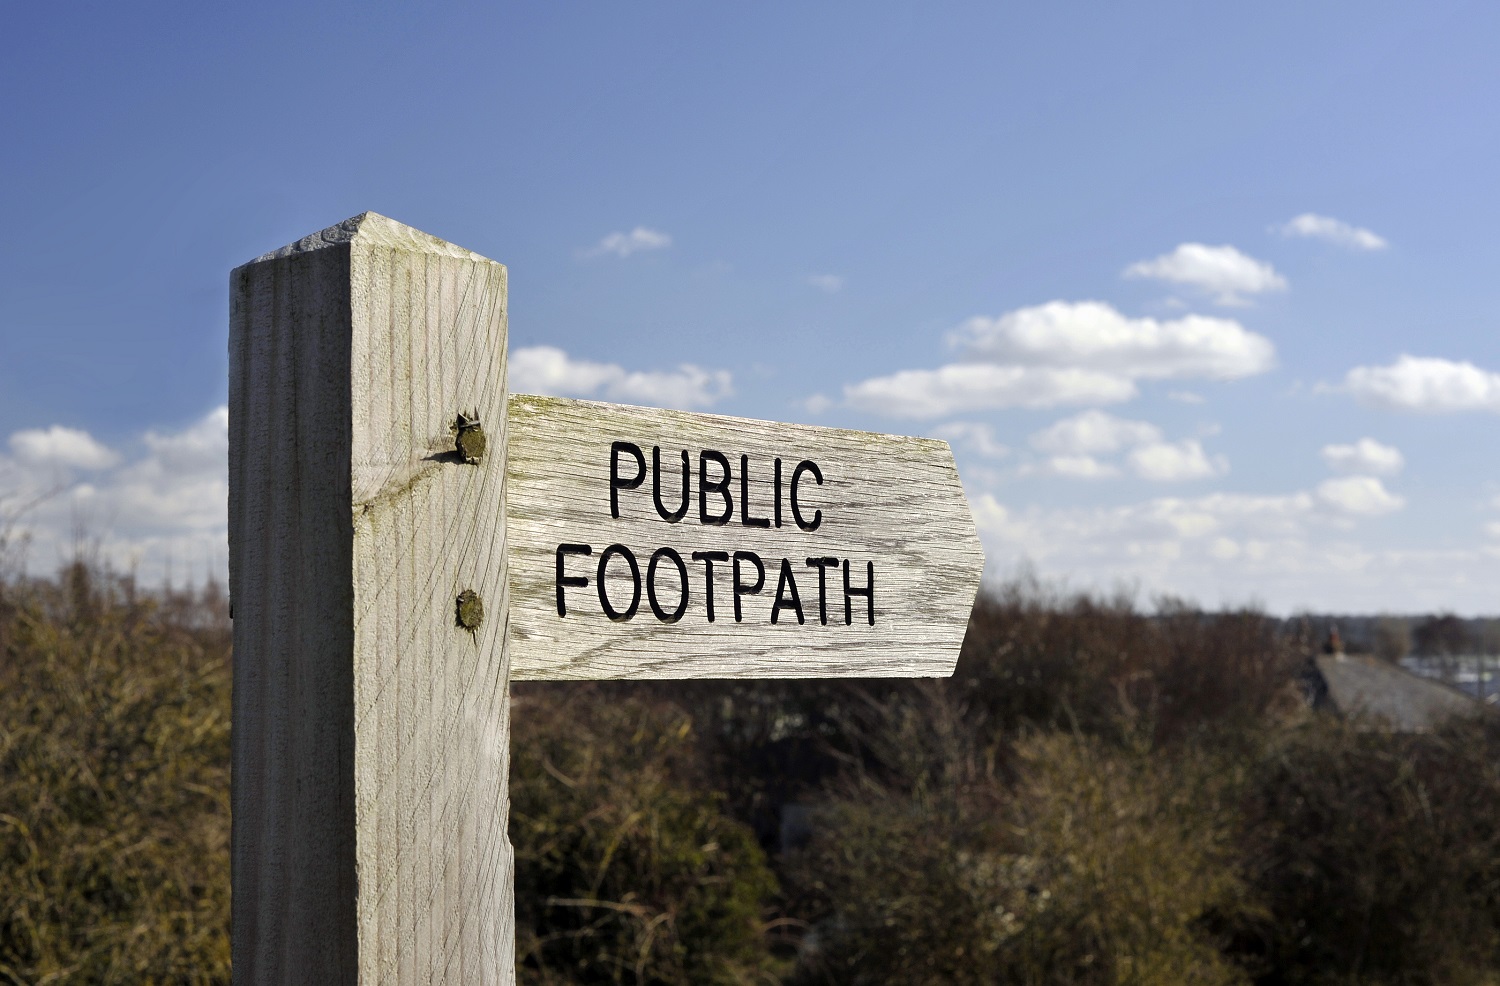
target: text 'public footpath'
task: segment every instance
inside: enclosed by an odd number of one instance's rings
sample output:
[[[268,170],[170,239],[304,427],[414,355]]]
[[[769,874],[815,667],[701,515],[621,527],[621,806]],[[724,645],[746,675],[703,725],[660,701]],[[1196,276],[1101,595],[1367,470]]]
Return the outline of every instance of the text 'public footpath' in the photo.
[[[857,608],[866,625],[875,626],[875,563],[834,556],[764,558],[754,551],[688,550],[663,545],[650,552],[643,571],[641,561],[646,555],[618,542],[596,552],[592,544],[559,542],[555,558],[556,611],[559,618],[579,617],[579,598],[597,597],[600,612],[614,622],[630,622],[640,614],[643,597],[652,616],[663,624],[677,624],[691,611],[710,623],[724,618],[725,597],[735,623],[768,619],[772,625],[784,622],[855,625]],[[619,520],[621,492],[641,491],[649,473],[654,511],[663,522],[677,526],[695,515],[699,526],[738,526],[771,530],[786,528],[812,533],[824,523],[822,508],[807,510],[802,497],[808,484],[823,486],[824,475],[815,461],[802,459],[787,472],[779,456],[771,465],[772,503],[751,506],[750,456],[740,455],[737,474],[727,455],[711,448],[698,451],[695,483],[690,452],[681,449],[681,483],[669,481],[665,496],[661,447],[651,447],[649,469],[643,448],[631,442],[614,441],[610,451],[609,506],[611,519]],[[716,610],[716,584],[727,578],[727,592],[719,594]],[[691,577],[689,561],[701,567],[701,579]],[[694,585],[701,587],[701,605],[695,605]],[[594,592],[569,594],[568,590],[584,590],[593,585]],[[690,514],[695,487],[697,510]]]

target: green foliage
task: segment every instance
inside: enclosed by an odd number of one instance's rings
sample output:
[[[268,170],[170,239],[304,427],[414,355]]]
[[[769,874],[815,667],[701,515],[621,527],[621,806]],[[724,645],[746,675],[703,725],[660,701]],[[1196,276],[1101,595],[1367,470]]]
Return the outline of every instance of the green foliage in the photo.
[[[0,658],[0,981],[18,983],[222,983],[228,981],[229,680],[225,629],[193,629],[154,602],[130,602],[77,566],[59,587],[39,585],[6,596]]]
[[[541,983],[725,984],[775,982],[778,964],[769,951],[762,920],[777,883],[748,827],[722,814],[722,798],[697,784],[692,720],[678,709],[629,697],[613,702],[603,688],[584,689],[517,687],[511,774],[511,831],[517,859],[518,960],[522,981]]]

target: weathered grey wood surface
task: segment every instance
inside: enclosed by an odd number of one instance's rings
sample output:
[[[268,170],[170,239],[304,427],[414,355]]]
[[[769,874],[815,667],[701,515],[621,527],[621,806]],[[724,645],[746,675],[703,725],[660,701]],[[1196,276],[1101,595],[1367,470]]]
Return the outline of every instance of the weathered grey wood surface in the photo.
[[[948,444],[933,440],[516,394],[510,401],[509,516],[511,599],[511,674],[518,679],[719,677],[944,676],[951,675],[983,569],[982,551]],[[680,619],[669,624],[654,614],[644,593],[629,621],[609,619],[597,594],[597,565],[603,550],[614,543],[630,548],[644,583],[651,555],[665,545],[677,551],[688,571],[689,601]],[[690,557],[693,551],[754,552],[765,566],[765,583],[758,593],[742,593],[740,623],[733,615],[732,561],[715,564],[715,622],[706,620],[707,568]],[[703,524],[696,486],[702,449],[721,451],[732,468],[733,520],[723,525]],[[846,614],[842,566],[825,568],[825,625],[819,612],[818,571],[807,558],[851,559],[851,587],[864,587],[868,562],[875,569],[874,625],[870,625],[866,597],[855,596]],[[638,488],[614,490],[621,516],[611,517],[612,442],[631,442],[642,450],[646,474]],[[794,523],[787,497],[792,472],[802,459],[816,462],[824,481],[820,486],[804,473],[800,493],[804,520],[821,510],[821,520],[811,532]],[[682,451],[687,450],[694,487],[682,519],[665,521],[654,501],[653,448],[660,448],[662,498],[669,514],[680,507]],[[617,614],[626,609],[635,592],[627,561],[617,552],[606,569],[606,591]],[[588,586],[564,586],[565,617],[557,613],[557,552],[560,544],[590,545],[591,554],[564,557],[567,578],[587,578]],[[804,622],[784,605],[770,623],[784,557],[798,586]],[[681,571],[665,557],[658,568],[661,610],[671,617],[679,599]],[[748,526],[740,515],[742,456],[748,456],[749,519],[769,525]],[[776,527],[774,458],[782,459],[781,525]],[[632,456],[626,453],[612,475],[632,481],[639,471]],[[753,584],[752,563],[745,558],[741,584]],[[722,508],[723,496],[709,495],[710,513]]]
[[[237,984],[510,983],[513,978],[513,877],[507,834],[509,716],[506,640],[506,271],[500,264],[368,212],[239,268],[231,276],[230,548],[235,658],[233,752],[233,964]],[[458,413],[477,415],[488,436],[488,454],[472,465],[451,453]],[[481,598],[486,617],[473,634],[457,625],[455,600],[467,588]]]

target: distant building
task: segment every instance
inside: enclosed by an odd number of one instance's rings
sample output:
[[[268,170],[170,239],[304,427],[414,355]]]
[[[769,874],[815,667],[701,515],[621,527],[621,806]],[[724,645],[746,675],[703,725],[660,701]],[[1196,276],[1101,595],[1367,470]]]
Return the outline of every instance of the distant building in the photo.
[[[1487,710],[1485,705],[1463,691],[1371,656],[1345,654],[1336,627],[1321,654],[1310,659],[1304,674],[1304,691],[1310,706],[1348,717],[1358,716],[1384,725],[1396,732],[1425,732],[1452,715],[1477,715]]]
[[[1400,659],[1401,666],[1424,677],[1439,679],[1491,705],[1500,705],[1500,693],[1497,693],[1496,683],[1500,678],[1500,660],[1493,654],[1468,653],[1447,655],[1410,655]]]

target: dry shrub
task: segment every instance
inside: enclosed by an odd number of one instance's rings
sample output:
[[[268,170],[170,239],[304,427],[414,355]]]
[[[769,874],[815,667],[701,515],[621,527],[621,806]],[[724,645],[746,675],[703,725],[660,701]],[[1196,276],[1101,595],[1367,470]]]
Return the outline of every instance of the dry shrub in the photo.
[[[1117,749],[1094,739],[1055,734],[1024,740],[1017,752],[1023,777],[1015,803],[1021,858],[1033,880],[1019,914],[1006,982],[1151,985],[1248,983],[1245,972],[1221,953],[1229,938],[1223,930],[1259,913],[1236,868],[1238,773],[1213,755],[1187,750],[1164,756],[1143,742]]]
[[[177,604],[200,615],[191,629],[153,600],[130,601],[121,588],[76,565],[58,585],[10,586],[0,662],[0,981],[19,983],[211,983],[229,979],[229,680],[227,628],[196,605]]]
[[[955,679],[935,682],[789,682],[515,687],[511,835],[517,851],[518,959],[522,981],[538,983],[766,983],[785,971],[767,935],[778,886],[746,819],[771,841],[781,804],[824,791],[810,846],[779,860],[789,889],[781,903],[809,929],[793,981],[808,984],[1202,984],[1452,986],[1500,982],[1500,726],[1493,720],[1452,723],[1428,736],[1396,736],[1317,716],[1290,727],[1279,713],[1293,679],[1294,642],[1258,613],[1205,614],[1171,603],[1143,615],[1126,600],[1051,596],[1024,584],[979,601]],[[221,597],[137,596],[128,584],[75,565],[54,584],[0,581],[0,983],[204,983],[228,981],[228,635]]]
[[[1263,913],[1240,875],[1239,813],[1246,766],[1291,694],[1296,651],[1272,620],[1251,611],[1207,614],[1170,601],[1145,615],[1125,597],[1061,596],[1023,582],[978,600],[954,679],[927,683],[848,683],[834,725],[849,768],[830,788],[813,843],[786,866],[794,913],[813,922],[799,976],[808,983],[1244,983],[1248,974],[1224,949]]]
[[[975,606],[952,687],[995,729],[1059,729],[1116,739],[1147,729],[1156,744],[1169,744],[1239,729],[1257,729],[1267,714],[1295,697],[1289,687],[1301,656],[1273,619],[1253,611],[1203,612],[1172,600],[1160,602],[1156,615],[1139,612],[1128,597],[1063,596],[1024,581],[980,597]]]
[[[652,703],[667,703],[684,710],[693,720],[694,745],[707,776],[733,780],[724,792],[726,812],[750,825],[763,845],[773,845],[777,838],[783,804],[807,800],[844,768],[859,745],[850,721],[869,703],[864,685],[873,683],[834,679],[732,679],[640,682],[623,688],[611,686]]]
[[[855,771],[833,785],[817,812],[811,843],[783,861],[793,912],[813,925],[802,941],[802,961],[793,981],[818,984],[936,983],[963,985],[993,982],[990,962],[1014,929],[1003,904],[1017,883],[1009,869],[1009,833],[1003,811],[1004,788],[992,752],[977,744],[963,710],[940,683],[932,682],[881,691],[853,690],[862,700],[849,706],[849,736],[865,755],[854,761]]]
[[[995,593],[982,594],[976,603],[952,684],[994,728],[1012,731],[1021,728],[1057,728],[1095,732],[1113,730],[1120,710],[1120,685],[1129,682],[1141,669],[1154,644],[1151,625],[1126,598],[1065,597],[1051,594],[1035,584],[1015,583]]]
[[[793,865],[793,884],[817,923],[807,942],[800,980],[808,983],[1021,984],[1236,984],[1249,982],[1243,971],[1222,955],[1223,927],[1254,911],[1234,867],[1234,777],[1206,758],[1159,759],[1143,748],[1123,750],[1093,739],[1056,734],[1023,740],[1015,755],[1021,780],[1012,788],[997,780],[905,796],[875,787],[830,801],[814,843]]]
[[[1126,689],[1126,700],[1131,709],[1149,710],[1156,743],[1200,742],[1209,736],[1219,740],[1242,730],[1257,738],[1271,714],[1285,714],[1303,702],[1292,681],[1304,660],[1298,640],[1282,631],[1276,621],[1254,610],[1235,610],[1207,613],[1177,601],[1161,601],[1152,620],[1153,642],[1144,663],[1144,673],[1137,674]]]
[[[1453,721],[1431,735],[1403,735],[1361,728],[1361,724],[1321,717],[1275,739],[1257,767],[1246,819],[1248,871],[1274,918],[1246,935],[1241,947],[1275,983],[1460,984],[1497,982],[1500,969],[1500,726],[1494,721]]]
[[[779,964],[772,956],[763,919],[777,884],[749,828],[722,813],[722,797],[703,783],[690,717],[673,706],[645,701],[606,686],[529,686],[516,687],[511,766],[511,837],[516,850],[518,966],[522,981],[538,983],[728,984],[776,982]]]
[[[809,846],[790,862],[788,877],[799,913],[814,924],[804,939],[801,969],[794,982],[826,984],[952,984],[956,986],[996,982],[992,963],[1013,932],[1012,918],[1005,905],[1016,885],[995,823],[951,802],[922,798],[905,799],[895,792],[871,788],[859,796],[832,800],[818,816],[818,830]]]

